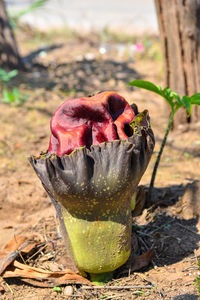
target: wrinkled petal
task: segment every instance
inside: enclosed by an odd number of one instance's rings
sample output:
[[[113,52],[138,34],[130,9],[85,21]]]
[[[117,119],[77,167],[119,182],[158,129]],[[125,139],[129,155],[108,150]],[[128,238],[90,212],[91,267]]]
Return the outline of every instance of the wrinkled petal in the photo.
[[[124,98],[114,92],[103,92],[91,97],[87,97],[72,99],[65,102],[57,109],[51,120],[51,129],[52,133],[48,151],[51,153],[55,153],[60,156],[65,154],[69,154],[74,150],[84,145],[88,148],[92,145],[99,144],[103,142],[112,141],[118,139],[128,139],[132,134],[132,130],[129,124],[135,116],[133,109],[129,105]]]

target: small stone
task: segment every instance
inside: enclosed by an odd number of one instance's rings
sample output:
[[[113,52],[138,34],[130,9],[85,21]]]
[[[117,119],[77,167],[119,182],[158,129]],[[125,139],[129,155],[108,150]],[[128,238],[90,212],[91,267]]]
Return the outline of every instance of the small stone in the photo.
[[[66,286],[64,290],[64,295],[68,297],[72,296],[74,291],[73,287],[71,286]]]
[[[56,291],[53,291],[52,294],[52,296],[56,298],[58,294]]]

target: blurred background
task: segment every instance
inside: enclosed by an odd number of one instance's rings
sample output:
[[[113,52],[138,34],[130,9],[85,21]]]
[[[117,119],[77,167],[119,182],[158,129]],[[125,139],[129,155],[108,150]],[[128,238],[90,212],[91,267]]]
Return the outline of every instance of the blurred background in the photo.
[[[130,32],[133,30],[142,31],[157,32],[157,22],[154,1],[150,0],[147,1],[143,0],[139,1],[135,0],[126,0],[125,6],[123,1],[105,0],[100,1],[98,0],[94,1],[90,0],[81,1],[77,0],[73,1],[65,0],[48,0],[39,10],[30,12],[29,14],[25,15],[20,20],[34,26],[44,29],[49,29],[50,27],[69,26],[80,30],[101,30],[107,26],[114,29],[119,28]],[[5,0],[7,7],[10,12],[15,12],[26,9],[30,4],[34,2],[33,0]]]

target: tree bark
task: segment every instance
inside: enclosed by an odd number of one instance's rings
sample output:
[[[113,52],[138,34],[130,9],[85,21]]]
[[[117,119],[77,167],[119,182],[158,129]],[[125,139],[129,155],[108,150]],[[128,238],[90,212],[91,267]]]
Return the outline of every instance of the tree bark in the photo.
[[[12,29],[10,25],[9,20],[5,6],[4,1],[0,0],[0,67],[7,69],[19,69],[23,67],[18,50],[17,45]]]
[[[186,94],[190,96],[195,93],[200,92],[200,0],[155,0],[157,14],[163,50],[165,67],[165,84],[173,90],[182,96]],[[174,124],[174,128],[177,128],[179,124],[192,123],[200,121],[200,106],[194,106],[190,118],[187,118],[187,113],[183,110],[178,111],[175,117]]]

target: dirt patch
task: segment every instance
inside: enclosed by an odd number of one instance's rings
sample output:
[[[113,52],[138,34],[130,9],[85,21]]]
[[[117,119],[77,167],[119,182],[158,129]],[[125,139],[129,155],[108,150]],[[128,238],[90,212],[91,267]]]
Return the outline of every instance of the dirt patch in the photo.
[[[70,264],[65,252],[55,216],[55,210],[40,183],[29,164],[27,157],[47,149],[50,135],[49,124],[50,118],[57,107],[65,100],[73,96],[77,97],[103,90],[114,90],[125,97],[130,103],[136,103],[141,111],[145,108],[149,110],[152,125],[156,138],[155,152],[141,183],[144,187],[149,184],[154,163],[167,122],[165,106],[162,99],[146,92],[132,89],[127,86],[128,82],[136,78],[142,78],[160,84],[162,66],[160,61],[156,61],[146,57],[132,61],[126,55],[119,57],[113,45],[113,51],[103,55],[98,52],[100,42],[85,38],[84,40],[73,39],[63,46],[47,52],[45,58],[36,56],[31,62],[32,70],[22,73],[11,83],[19,86],[20,90],[29,94],[29,100],[21,107],[13,107],[0,103],[0,228],[0,247],[17,234],[28,233],[39,233],[46,242],[47,246],[31,259],[25,257],[30,265],[54,270],[62,270]],[[199,273],[197,263],[200,258],[200,243],[199,202],[198,204],[200,170],[199,149],[200,139],[198,123],[190,132],[187,128],[182,128],[178,131],[170,134],[167,146],[164,152],[156,180],[156,188],[152,203],[145,202],[143,195],[142,210],[138,210],[137,217],[133,218],[133,232],[137,237],[137,255],[141,254],[153,247],[155,252],[152,264],[138,272],[131,273],[129,262],[115,273],[115,279],[107,285],[106,289],[88,289],[79,285],[73,285],[73,294],[70,299],[133,299],[137,297],[141,299],[197,299],[197,289],[194,284],[196,277]],[[2,289],[1,299],[62,299],[66,297],[64,285],[58,293],[50,288],[37,288],[18,279],[7,279],[0,282]],[[115,285],[122,286],[117,291],[108,287]]]

